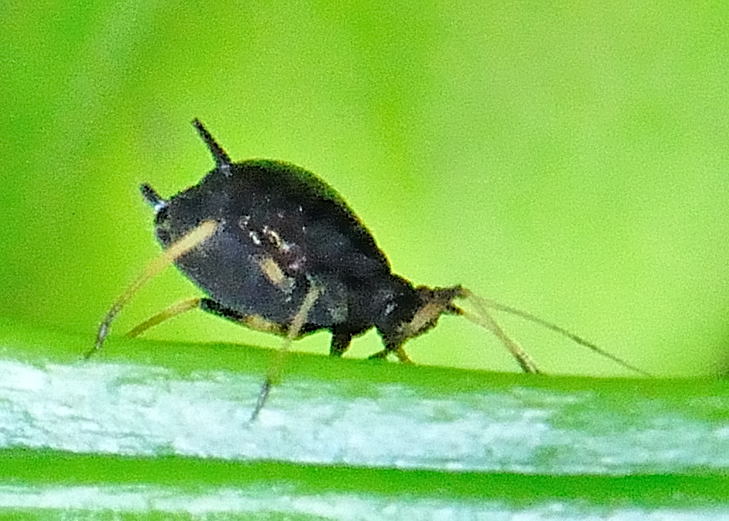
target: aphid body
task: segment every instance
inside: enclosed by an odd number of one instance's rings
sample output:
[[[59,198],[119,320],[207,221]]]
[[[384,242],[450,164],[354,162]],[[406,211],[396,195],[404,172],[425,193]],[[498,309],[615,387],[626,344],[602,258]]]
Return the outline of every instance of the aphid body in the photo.
[[[461,287],[441,288],[415,287],[405,279],[392,273],[389,263],[368,231],[345,202],[333,189],[312,173],[289,163],[269,160],[252,160],[233,162],[202,125],[196,120],[195,125],[212,152],[216,165],[199,183],[165,200],[148,185],[143,185],[142,193],[155,210],[155,233],[164,249],[207,220],[217,223],[216,232],[200,246],[177,258],[175,264],[210,297],[200,301],[201,309],[256,329],[285,334],[311,286],[319,287],[319,295],[305,319],[298,336],[323,329],[332,332],[330,354],[339,356],[346,350],[352,338],[375,326],[386,348],[376,356],[398,351],[405,340],[417,336],[433,326],[442,313],[460,313],[450,302],[461,293]]]
[[[132,329],[128,335],[132,337],[177,314],[198,308],[245,326],[286,336],[282,353],[296,337],[320,330],[331,331],[330,355],[341,357],[354,337],[374,327],[383,339],[384,349],[371,356],[379,359],[393,353],[403,362],[409,361],[402,344],[432,328],[443,314],[459,315],[491,331],[504,344],[525,372],[540,372],[526,352],[508,336],[490,314],[491,309],[507,312],[549,328],[636,372],[646,373],[574,334],[525,311],[477,296],[462,286],[435,288],[416,286],[392,272],[389,262],[361,221],[335,191],[311,172],[286,162],[267,160],[233,161],[197,119],[193,123],[214,158],[215,166],[199,183],[165,200],[148,183],[141,186],[142,195],[154,210],[155,233],[164,250],[111,306],[98,330],[95,346],[86,354],[87,358],[100,349],[118,312],[143,284],[172,262],[208,296],[179,302]],[[272,384],[279,378],[280,363],[270,371],[262,387],[252,418],[261,410]],[[468,300],[474,311],[464,310],[453,302],[457,299]]]

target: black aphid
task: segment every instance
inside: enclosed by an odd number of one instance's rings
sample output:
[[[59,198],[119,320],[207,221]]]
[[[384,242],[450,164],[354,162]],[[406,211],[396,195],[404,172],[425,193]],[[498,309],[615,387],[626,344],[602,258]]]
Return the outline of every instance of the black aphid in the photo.
[[[96,344],[87,357],[101,348],[113,318],[140,286],[172,262],[210,297],[189,299],[172,306],[131,330],[131,337],[183,311],[198,308],[248,327],[287,336],[286,349],[291,340],[322,329],[332,332],[330,356],[342,356],[353,338],[375,326],[382,339],[385,348],[371,356],[378,359],[393,354],[406,363],[409,359],[403,348],[404,343],[434,327],[442,314],[462,316],[490,330],[504,343],[525,372],[538,373],[537,367],[520,346],[506,334],[490,314],[489,308],[512,313],[550,328],[634,370],[640,371],[583,339],[523,311],[476,296],[462,286],[438,287],[417,286],[392,272],[387,259],[361,221],[334,190],[311,172],[287,162],[265,160],[233,162],[198,119],[193,124],[212,154],[216,166],[197,184],[166,200],[147,184],[141,186],[142,195],[155,211],[155,233],[164,251],[111,307],[99,329]],[[276,375],[270,373],[253,416],[258,412]],[[458,299],[469,300],[474,311],[466,311],[453,302]]]

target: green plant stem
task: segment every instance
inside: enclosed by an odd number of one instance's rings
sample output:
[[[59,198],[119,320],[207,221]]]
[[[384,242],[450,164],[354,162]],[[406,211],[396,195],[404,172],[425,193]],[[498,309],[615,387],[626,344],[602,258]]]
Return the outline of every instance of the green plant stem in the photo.
[[[146,516],[161,512],[192,516],[231,512],[263,513],[290,518],[366,519],[368,512],[383,512],[381,519],[425,518],[445,508],[466,519],[483,510],[495,514],[526,510],[542,516],[557,509],[564,520],[609,511],[619,519],[649,512],[680,513],[693,516],[729,514],[729,391],[724,381],[542,377],[345,360],[291,353],[283,379],[256,422],[247,422],[273,352],[244,346],[170,343],[112,338],[98,357],[84,363],[80,357],[92,339],[0,321],[0,508],[33,517],[37,504],[49,512],[73,510],[99,519],[103,512],[127,512]],[[325,504],[348,506],[327,511]]]

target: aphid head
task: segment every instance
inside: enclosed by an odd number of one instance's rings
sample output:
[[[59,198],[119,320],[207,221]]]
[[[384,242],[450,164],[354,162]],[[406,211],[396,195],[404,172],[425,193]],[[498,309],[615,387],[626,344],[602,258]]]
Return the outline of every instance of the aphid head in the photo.
[[[442,314],[458,315],[488,330],[498,338],[511,353],[525,372],[536,373],[540,372],[527,353],[501,329],[481,300],[469,290],[459,285],[445,288],[432,288],[425,286],[413,287],[406,283],[405,291],[398,292],[387,306],[383,315],[376,324],[386,346],[384,353],[395,352],[402,361],[410,360],[402,349],[402,345],[408,340],[424,333],[436,326],[438,320]],[[475,312],[467,311],[453,303],[457,299],[464,299],[470,302],[475,309]]]
[[[441,314],[460,314],[459,310],[451,302],[462,295],[462,288],[458,286],[443,288],[430,288],[422,285],[416,288],[408,287],[409,291],[404,291],[389,302],[382,315],[377,321],[376,325],[387,346],[398,346],[408,340],[424,333],[435,326]]]
[[[490,311],[499,311],[511,314],[544,327],[564,336],[604,357],[608,358],[628,369],[647,376],[650,374],[604,350],[585,339],[563,328],[520,309],[478,296],[468,289],[459,285],[445,288],[431,288],[424,286],[415,288],[410,292],[402,292],[389,306],[376,325],[390,351],[402,356],[400,348],[404,342],[422,334],[435,326],[440,316],[444,314],[457,315],[491,332],[504,345],[524,371],[530,373],[537,373],[541,372],[527,352],[513,339],[504,330]],[[454,300],[464,300],[468,305],[468,309],[455,305]]]

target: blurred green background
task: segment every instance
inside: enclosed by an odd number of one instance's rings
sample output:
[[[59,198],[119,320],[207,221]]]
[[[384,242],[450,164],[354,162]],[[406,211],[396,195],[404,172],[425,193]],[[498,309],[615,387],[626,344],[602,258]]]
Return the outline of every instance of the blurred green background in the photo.
[[[109,303],[159,250],[151,234],[151,213],[138,195],[137,184],[146,180],[167,196],[195,183],[212,165],[189,121],[199,116],[234,158],[267,157],[289,160],[316,172],[338,190],[367,224],[399,274],[430,286],[462,283],[478,293],[520,306],[572,329],[654,373],[665,375],[715,374],[726,371],[729,336],[729,174],[727,127],[729,123],[727,8],[718,3],[583,3],[504,5],[500,2],[355,2],[45,2],[0,4],[2,67],[0,83],[3,177],[0,205],[4,219],[0,245],[1,315],[92,335]],[[517,368],[497,343],[463,320],[445,317],[435,331],[409,344],[410,355],[419,363],[511,370]],[[505,317],[505,325],[551,373],[626,374],[551,333]],[[278,346],[279,340],[200,314],[178,319],[149,333],[155,338],[232,341]],[[119,333],[175,300],[198,292],[172,269],[141,291],[121,316],[114,331]],[[353,355],[362,356],[380,348],[378,336],[370,334],[354,344]],[[301,342],[304,349],[326,353],[329,335],[319,333]]]

